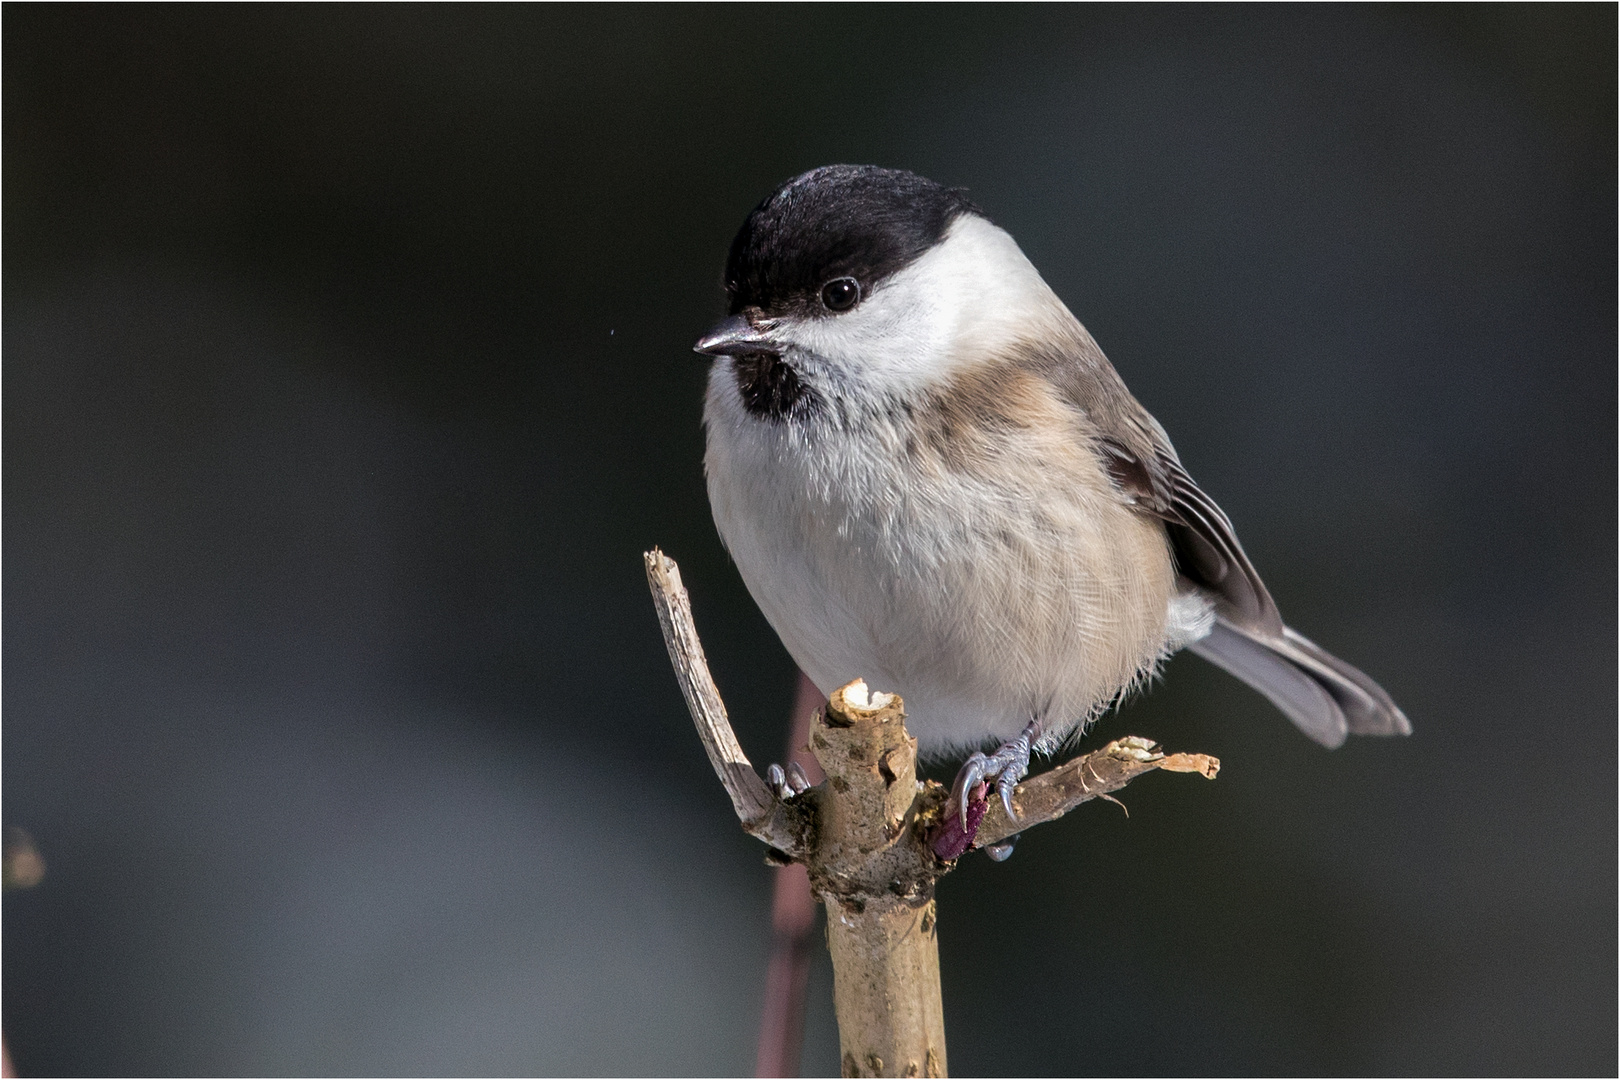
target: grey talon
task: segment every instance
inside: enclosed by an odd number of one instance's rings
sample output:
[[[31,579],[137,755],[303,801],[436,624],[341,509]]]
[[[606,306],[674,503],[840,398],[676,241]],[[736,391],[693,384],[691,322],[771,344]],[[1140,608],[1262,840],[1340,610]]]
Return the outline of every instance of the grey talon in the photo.
[[[1018,780],[1011,778],[1010,771],[1004,772],[1001,779],[998,783],[998,790],[1007,814],[1012,821],[1017,822],[1021,819],[1013,807],[1012,792]]]
[[[976,752],[963,763],[953,785],[952,795],[958,802],[959,820],[966,822],[971,790],[986,777],[988,760],[982,752]]]
[[[795,795],[800,794],[807,790],[812,786],[803,768],[797,761],[789,762],[787,770],[787,777],[788,783]]]
[[[785,799],[792,794],[786,783],[786,775],[780,765],[772,763],[768,768],[766,778],[768,786],[779,799]]]

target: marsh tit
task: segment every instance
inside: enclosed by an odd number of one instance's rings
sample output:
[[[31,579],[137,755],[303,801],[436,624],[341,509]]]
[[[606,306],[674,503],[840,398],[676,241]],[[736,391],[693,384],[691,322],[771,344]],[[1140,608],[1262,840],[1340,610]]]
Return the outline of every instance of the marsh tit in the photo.
[[[1257,689],[1315,741],[1336,748],[1349,734],[1408,734],[1410,722],[1378,683],[1287,627],[1223,511],[1192,481],[1162,427],[1132,396],[1099,347],[1014,242],[960,191],[900,170],[835,164],[785,182],[749,214],[731,246],[723,280],[729,313],[694,349],[713,358],[704,410],[707,488],[717,528],[753,597],[798,665],[824,694],[857,677],[903,696],[921,753],[935,758],[1001,744],[992,754],[973,753],[957,777],[952,807],[980,782],[993,782],[1012,816],[1011,790],[1027,772],[1031,750],[1050,751],[1152,675],[1169,654],[1187,647]]]

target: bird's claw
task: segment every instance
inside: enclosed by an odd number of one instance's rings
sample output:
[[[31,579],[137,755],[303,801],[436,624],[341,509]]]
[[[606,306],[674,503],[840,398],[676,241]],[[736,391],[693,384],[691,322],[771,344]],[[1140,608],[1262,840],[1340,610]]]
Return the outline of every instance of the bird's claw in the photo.
[[[966,821],[968,814],[969,792],[984,780],[985,767],[988,760],[982,752],[975,752],[961,767],[953,783],[951,798],[957,809],[959,819]]]
[[[812,786],[802,766],[797,761],[791,761],[785,771],[780,764],[772,764],[768,767],[766,779],[769,786],[779,799],[786,800],[803,793]]]
[[[976,752],[964,762],[953,784],[951,798],[962,820],[966,821],[970,790],[980,783],[994,779],[997,792],[1010,819],[1015,822],[1020,819],[1012,803],[1012,794],[1019,781],[1028,775],[1032,747],[1040,734],[1040,724],[1032,721],[1018,737],[1002,745],[993,755],[987,756],[981,752]]]
[[[984,849],[986,853],[993,861],[1000,862],[1004,861],[1012,855],[1015,845],[1021,834],[1016,834],[996,843],[986,845]]]

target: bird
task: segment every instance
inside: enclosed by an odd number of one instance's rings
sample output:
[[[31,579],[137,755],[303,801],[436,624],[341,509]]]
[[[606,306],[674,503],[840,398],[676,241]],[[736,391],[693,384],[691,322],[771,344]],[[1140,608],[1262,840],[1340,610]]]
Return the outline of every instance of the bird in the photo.
[[[1256,689],[1314,741],[1331,748],[1357,735],[1410,734],[1410,721],[1379,683],[1287,626],[1223,510],[1191,479],[1164,429],[1133,396],[1091,335],[1045,281],[1013,238],[959,189],[901,169],[829,164],[787,180],[749,212],[731,244],[722,277],[727,313],[693,348],[711,359],[703,410],[706,488],[718,534],[752,596],[794,661],[824,695],[858,677],[901,696],[922,757],[934,761],[966,753],[948,804],[966,820],[969,791],[991,782],[1015,822],[1011,793],[1036,753],[1053,754],[1118,701],[1150,681],[1170,654],[1187,648]]]

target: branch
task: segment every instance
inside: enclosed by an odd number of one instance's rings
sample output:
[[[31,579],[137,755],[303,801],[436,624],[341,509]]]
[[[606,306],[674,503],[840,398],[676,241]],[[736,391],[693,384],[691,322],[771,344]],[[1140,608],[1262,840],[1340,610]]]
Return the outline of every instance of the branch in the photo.
[[[644,554],[648,580],[670,658],[699,735],[713,768],[730,796],[735,811],[745,830],[777,849],[796,857],[806,851],[803,816],[789,813],[756,772],[737,741],[722,700],[708,668],[692,616],[690,600],[676,563],[656,548]]]
[[[1060,817],[1083,803],[1121,789],[1138,776],[1157,770],[1186,773],[1195,772],[1213,780],[1221,767],[1218,759],[1204,754],[1163,754],[1153,741],[1129,735],[1023,782],[1014,789],[1013,801],[1020,820],[1012,821],[998,800],[991,800],[972,846],[982,847],[1004,840],[1028,828]]]
[[[968,847],[989,845],[1118,789],[1142,773],[1159,770],[1215,774],[1220,764],[1206,755],[1162,755],[1149,739],[1123,738],[1017,786],[1013,794],[1018,822],[976,789],[966,823],[945,814],[946,789],[916,780],[916,740],[906,731],[903,701],[896,695],[871,691],[859,679],[836,691],[810,722],[809,747],[828,780],[799,794],[779,799],[755,771],[735,738],[693,624],[690,603],[675,563],[656,548],[645,555],[648,578],[672,663],[705,748],[745,830],[807,868],[811,889],[828,910],[827,936],[834,969],[834,994],[845,1076],[944,1076],[946,1063],[938,958],[935,883]]]

